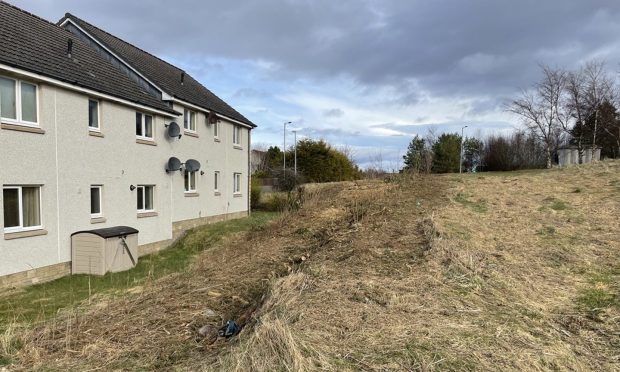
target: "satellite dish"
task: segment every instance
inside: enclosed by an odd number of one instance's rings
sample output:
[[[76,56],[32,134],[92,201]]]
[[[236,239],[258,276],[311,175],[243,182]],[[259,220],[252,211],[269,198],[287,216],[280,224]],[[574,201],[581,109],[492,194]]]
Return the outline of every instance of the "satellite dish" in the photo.
[[[185,163],[185,170],[188,172],[194,172],[199,170],[201,165],[200,164],[197,160],[192,159],[188,159]]]
[[[179,126],[176,122],[172,122],[169,124],[165,126],[168,128],[167,133],[169,137],[173,138],[177,137],[180,139],[182,135],[181,132],[181,130]]]
[[[168,161],[166,167],[166,172],[170,172],[177,171],[181,169],[181,161],[177,158],[175,157],[171,157]]]

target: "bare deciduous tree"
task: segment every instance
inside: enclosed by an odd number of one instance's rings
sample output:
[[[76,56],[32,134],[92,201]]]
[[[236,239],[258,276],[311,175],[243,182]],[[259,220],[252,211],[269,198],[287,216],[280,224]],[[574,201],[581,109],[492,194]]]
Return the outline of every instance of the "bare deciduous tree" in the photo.
[[[540,139],[544,146],[547,168],[552,168],[552,153],[556,144],[562,129],[568,126],[569,117],[563,108],[565,107],[563,99],[563,95],[567,81],[567,72],[561,69],[554,69],[547,66],[542,66],[543,78],[529,91],[523,91],[520,97],[514,100],[509,104],[507,110],[521,117],[524,124],[530,132]]]
[[[583,69],[584,82],[583,93],[585,103],[590,115],[594,114],[594,128],[593,128],[591,144],[593,148],[597,146],[597,135],[600,131],[598,117],[599,119],[599,109],[604,101],[613,102],[615,94],[615,88],[613,80],[607,72],[606,67],[604,62],[595,60],[587,63]]]

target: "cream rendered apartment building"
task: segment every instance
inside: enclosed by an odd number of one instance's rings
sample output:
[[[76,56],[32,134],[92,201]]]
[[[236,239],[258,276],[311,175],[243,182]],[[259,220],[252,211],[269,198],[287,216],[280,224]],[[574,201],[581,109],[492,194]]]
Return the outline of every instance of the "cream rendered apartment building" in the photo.
[[[188,228],[223,219],[247,216],[249,209],[249,166],[250,132],[255,125],[180,69],[69,14],[56,25],[8,4],[0,1],[0,183],[2,190],[0,197],[0,286],[23,285],[53,279],[70,273],[71,235],[75,232],[115,226],[128,226],[137,229],[140,255],[165,248]],[[183,166],[170,170],[171,157],[195,167]]]

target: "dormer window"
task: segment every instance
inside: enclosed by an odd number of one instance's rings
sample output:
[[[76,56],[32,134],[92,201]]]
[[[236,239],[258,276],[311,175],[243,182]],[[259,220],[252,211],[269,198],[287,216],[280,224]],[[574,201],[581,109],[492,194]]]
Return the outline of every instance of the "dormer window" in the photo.
[[[195,132],[196,130],[196,113],[193,111],[186,109],[184,111],[184,129],[188,131]]]

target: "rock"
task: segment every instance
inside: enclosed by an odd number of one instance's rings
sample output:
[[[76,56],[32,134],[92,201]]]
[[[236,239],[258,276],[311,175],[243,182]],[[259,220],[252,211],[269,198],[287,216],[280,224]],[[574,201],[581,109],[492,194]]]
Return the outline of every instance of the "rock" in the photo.
[[[218,327],[215,327],[217,326],[211,324],[207,324],[202,327],[198,330],[199,335],[204,339],[206,343],[211,344],[217,340],[218,336]]]
[[[216,312],[212,310],[207,308],[204,312],[205,317],[210,318],[215,318],[220,316],[216,313]]]
[[[232,300],[235,301],[242,303],[243,305],[247,305],[250,303],[242,297],[234,295],[236,296],[232,296]]]

